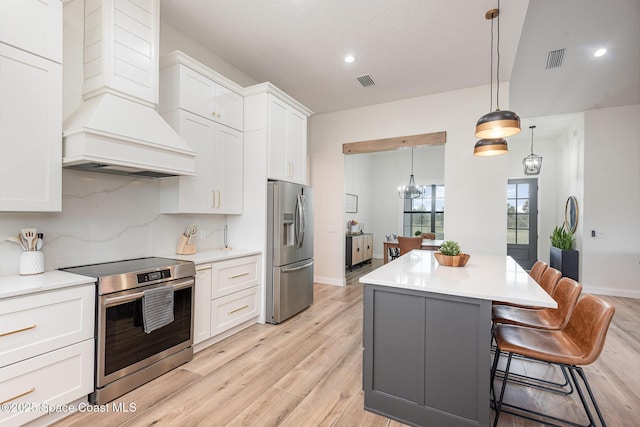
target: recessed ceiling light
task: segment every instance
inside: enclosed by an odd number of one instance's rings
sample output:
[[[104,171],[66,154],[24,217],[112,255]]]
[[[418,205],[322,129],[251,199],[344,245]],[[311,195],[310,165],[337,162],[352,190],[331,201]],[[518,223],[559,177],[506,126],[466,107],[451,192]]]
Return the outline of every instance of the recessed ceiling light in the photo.
[[[344,61],[347,63],[351,63],[355,61],[355,57],[351,55],[347,55],[346,57],[345,55]]]
[[[595,57],[600,57],[606,54],[607,50],[608,49],[603,48],[599,48],[601,49],[596,50],[594,54]]]

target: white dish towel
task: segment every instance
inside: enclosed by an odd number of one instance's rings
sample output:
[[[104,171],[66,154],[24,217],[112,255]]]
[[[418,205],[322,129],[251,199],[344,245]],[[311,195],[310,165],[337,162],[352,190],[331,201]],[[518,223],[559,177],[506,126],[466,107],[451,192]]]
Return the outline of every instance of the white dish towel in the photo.
[[[144,291],[142,299],[142,312],[144,331],[148,334],[155,330],[160,328],[174,321],[174,294],[172,286],[165,286]]]

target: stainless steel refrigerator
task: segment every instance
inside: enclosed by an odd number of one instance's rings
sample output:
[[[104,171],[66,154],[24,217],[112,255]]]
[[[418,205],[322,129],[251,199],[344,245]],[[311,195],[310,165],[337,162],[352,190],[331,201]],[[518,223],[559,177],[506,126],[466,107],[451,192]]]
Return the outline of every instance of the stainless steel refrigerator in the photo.
[[[275,324],[280,323],[308,307],[313,303],[313,196],[311,187],[282,181],[268,181],[267,236],[267,269],[272,269],[266,273],[266,321]]]

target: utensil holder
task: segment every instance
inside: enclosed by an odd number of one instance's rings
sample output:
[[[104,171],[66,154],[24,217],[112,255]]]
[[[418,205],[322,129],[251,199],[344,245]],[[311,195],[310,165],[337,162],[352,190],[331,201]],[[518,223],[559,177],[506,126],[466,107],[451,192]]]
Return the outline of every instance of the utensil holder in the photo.
[[[20,255],[19,262],[19,275],[32,275],[44,273],[45,264],[44,259],[44,253],[40,251],[25,251]]]
[[[184,235],[180,235],[179,241],[177,246],[176,253],[179,254],[188,255],[197,253],[196,252],[196,245],[194,244],[190,244],[188,243],[189,239],[188,237]]]

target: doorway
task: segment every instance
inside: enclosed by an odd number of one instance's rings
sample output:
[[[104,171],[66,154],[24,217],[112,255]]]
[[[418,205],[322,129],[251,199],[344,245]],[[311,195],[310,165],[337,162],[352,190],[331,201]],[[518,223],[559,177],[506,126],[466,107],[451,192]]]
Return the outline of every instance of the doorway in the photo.
[[[524,179],[509,179],[507,189],[507,255],[511,256],[523,269],[530,270],[537,259],[537,249],[538,235],[537,231],[538,201],[538,182],[537,178],[528,178]]]

